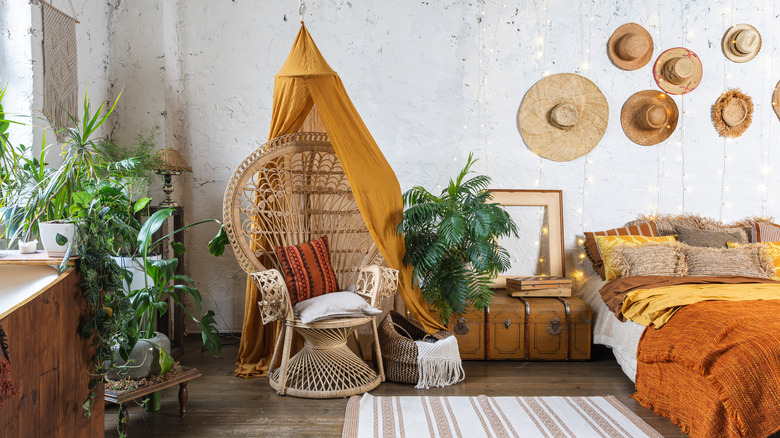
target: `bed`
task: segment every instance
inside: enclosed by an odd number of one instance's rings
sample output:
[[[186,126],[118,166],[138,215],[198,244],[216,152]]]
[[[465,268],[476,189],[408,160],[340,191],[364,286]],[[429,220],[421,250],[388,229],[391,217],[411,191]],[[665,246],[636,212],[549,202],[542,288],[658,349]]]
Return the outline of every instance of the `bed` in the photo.
[[[765,437],[780,431],[780,282],[770,278],[776,275],[780,260],[775,263],[765,245],[747,244],[732,254],[725,249],[703,249],[677,243],[649,244],[640,242],[635,249],[628,250],[632,245],[618,245],[610,263],[617,260],[619,267],[607,281],[594,272],[583,282],[577,294],[591,305],[594,317],[593,342],[609,347],[625,374],[635,383],[637,391],[634,397],[643,405],[670,419],[693,437]],[[733,260],[719,261],[711,256],[748,254],[749,250],[760,273],[743,276]],[[624,256],[632,251],[649,269],[631,272]],[[588,253],[596,272],[608,273],[616,266],[603,266],[606,260],[592,255],[593,248]],[[662,246],[675,255],[662,259],[645,250],[652,247],[657,253]],[[634,229],[610,233],[628,235],[639,232]],[[622,278],[613,276],[621,270],[629,274]],[[643,325],[626,318],[623,309],[632,318]],[[710,275],[720,271],[729,275]],[[652,234],[659,235],[658,230],[653,227]]]

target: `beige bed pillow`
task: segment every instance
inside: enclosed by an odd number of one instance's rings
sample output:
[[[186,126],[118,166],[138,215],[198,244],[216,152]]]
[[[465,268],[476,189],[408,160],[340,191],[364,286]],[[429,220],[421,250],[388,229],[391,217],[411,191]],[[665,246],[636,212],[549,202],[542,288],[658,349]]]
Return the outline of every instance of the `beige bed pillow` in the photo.
[[[688,271],[685,256],[680,248],[684,245],[677,243],[663,243],[661,244],[650,244],[632,247],[626,246],[620,246],[615,249],[614,253],[616,268],[621,271],[623,277],[640,276],[685,276]]]
[[[683,246],[682,250],[685,255],[689,276],[740,276],[770,278],[774,275],[774,261],[765,248],[759,247],[715,248]]]
[[[732,228],[730,232],[725,229],[721,230],[706,230],[702,229],[677,226],[676,229],[679,242],[687,245],[701,247],[726,248],[728,242],[735,242],[740,244],[744,244],[748,243],[744,231],[741,234],[736,228]]]

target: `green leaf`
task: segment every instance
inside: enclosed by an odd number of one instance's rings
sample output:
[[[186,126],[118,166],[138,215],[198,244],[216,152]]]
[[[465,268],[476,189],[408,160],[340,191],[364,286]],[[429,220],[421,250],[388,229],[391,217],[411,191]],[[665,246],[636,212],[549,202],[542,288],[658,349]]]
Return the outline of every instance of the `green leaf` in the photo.
[[[172,241],[171,243],[170,241],[170,245],[174,252],[176,256],[183,254],[186,250],[186,249],[185,245],[181,242]]]
[[[167,352],[158,346],[159,352],[158,360],[159,364],[161,370],[160,375],[164,374],[171,370],[174,364],[174,360],[172,356]]]
[[[216,330],[215,313],[210,309],[198,322],[201,332],[204,347],[215,356],[221,353],[221,343],[219,339],[219,335],[217,329]]]
[[[92,198],[87,192],[83,191],[78,191],[80,192],[74,192],[72,196],[73,200],[75,203],[85,207],[90,205]]]
[[[211,254],[218,257],[224,254],[225,246],[229,244],[229,239],[222,223],[216,235],[208,242],[209,251]]]
[[[136,202],[134,206],[134,213],[137,213],[142,210],[146,208],[149,204],[151,200],[151,198],[145,197],[147,198],[142,198],[137,201]]]
[[[65,246],[68,242],[68,238],[63,235],[59,233],[57,233],[55,237],[55,241],[58,245]]]

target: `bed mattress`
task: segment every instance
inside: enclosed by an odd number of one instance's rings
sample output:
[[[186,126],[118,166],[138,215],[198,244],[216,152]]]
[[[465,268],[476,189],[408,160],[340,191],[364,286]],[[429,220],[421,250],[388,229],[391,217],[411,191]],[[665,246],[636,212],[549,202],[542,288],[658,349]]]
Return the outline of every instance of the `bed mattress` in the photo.
[[[605,345],[611,349],[618,363],[626,375],[634,382],[636,381],[637,359],[637,353],[639,342],[645,327],[632,321],[621,322],[609,309],[602,299],[599,290],[605,283],[598,274],[594,273],[587,278],[583,285],[575,295],[583,299],[591,306],[593,314],[593,340],[595,344]]]

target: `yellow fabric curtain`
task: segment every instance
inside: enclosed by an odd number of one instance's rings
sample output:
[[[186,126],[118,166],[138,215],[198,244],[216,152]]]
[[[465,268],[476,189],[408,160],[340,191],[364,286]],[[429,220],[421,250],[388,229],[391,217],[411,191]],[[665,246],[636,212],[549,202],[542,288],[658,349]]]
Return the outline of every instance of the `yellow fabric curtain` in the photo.
[[[297,132],[314,104],[316,107],[352,188],[356,201],[374,241],[389,266],[399,270],[399,292],[408,309],[428,332],[434,332],[444,328],[430,313],[418,287],[412,287],[411,268],[404,267],[402,261],[405,250],[404,240],[396,235],[396,228],[402,216],[403,209],[401,189],[396,176],[350,100],[338,75],[325,61],[303,23],[287,60],[275,78],[272,119],[269,140],[282,135]],[[262,327],[257,305],[257,290],[252,281],[248,279],[242,338],[236,363],[236,375],[244,377],[260,376],[266,373],[278,327]]]

